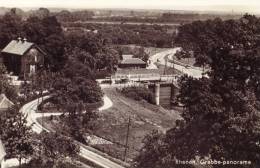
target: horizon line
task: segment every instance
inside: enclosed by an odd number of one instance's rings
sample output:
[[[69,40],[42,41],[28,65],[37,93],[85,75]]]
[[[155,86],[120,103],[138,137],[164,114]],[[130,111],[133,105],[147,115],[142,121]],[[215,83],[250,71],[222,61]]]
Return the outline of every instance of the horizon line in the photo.
[[[4,5],[6,6],[0,6],[0,8],[18,8],[22,9],[26,11],[34,9],[44,8],[51,9],[56,9],[75,10],[134,10],[141,10],[145,11],[149,10],[158,11],[174,11],[195,13],[210,14],[227,14],[242,15],[247,13],[250,14],[254,14],[258,15],[260,14],[260,10],[259,12],[251,12],[244,10],[227,9],[225,10],[213,10],[209,9],[205,10],[201,9],[174,9],[156,8],[145,8],[127,7],[84,7],[70,7],[46,6],[21,6],[23,7],[15,6],[8,6]],[[216,6],[227,6],[225,7],[231,6],[235,6],[233,5],[210,5],[211,7]],[[239,6],[241,5],[236,5]]]

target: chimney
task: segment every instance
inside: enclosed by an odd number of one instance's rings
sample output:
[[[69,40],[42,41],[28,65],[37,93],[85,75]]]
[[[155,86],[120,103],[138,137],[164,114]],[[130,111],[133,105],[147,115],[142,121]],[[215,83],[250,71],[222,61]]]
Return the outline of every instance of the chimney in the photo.
[[[22,38],[20,37],[18,37],[17,40],[17,42],[21,42]]]
[[[25,38],[23,38],[22,42],[26,42],[28,40]]]

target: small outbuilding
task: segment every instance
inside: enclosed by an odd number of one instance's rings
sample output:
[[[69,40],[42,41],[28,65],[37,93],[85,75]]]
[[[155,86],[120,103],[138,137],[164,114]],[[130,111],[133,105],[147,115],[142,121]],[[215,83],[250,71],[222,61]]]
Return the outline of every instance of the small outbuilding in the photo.
[[[119,63],[118,67],[122,69],[133,69],[146,68],[146,62],[145,62],[139,58],[134,58],[133,55],[124,55],[121,57],[123,57],[122,61]]]
[[[0,94],[0,112],[6,110],[14,105],[14,103],[7,98],[5,94]]]

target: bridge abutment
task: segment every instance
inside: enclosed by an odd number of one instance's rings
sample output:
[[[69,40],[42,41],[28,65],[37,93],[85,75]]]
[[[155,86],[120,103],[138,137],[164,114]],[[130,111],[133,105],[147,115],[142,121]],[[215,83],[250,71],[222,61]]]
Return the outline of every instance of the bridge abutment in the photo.
[[[156,105],[160,105],[160,84],[155,84],[155,103]]]

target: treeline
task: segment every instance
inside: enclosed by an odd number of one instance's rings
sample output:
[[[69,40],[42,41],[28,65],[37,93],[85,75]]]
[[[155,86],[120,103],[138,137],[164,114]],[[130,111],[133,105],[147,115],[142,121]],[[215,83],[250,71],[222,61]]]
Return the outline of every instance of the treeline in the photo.
[[[224,20],[234,19],[238,19],[242,16],[241,15],[221,14],[209,14],[189,13],[163,13],[159,15],[151,17],[149,16],[139,17],[141,16],[111,16],[99,17],[89,18],[89,20],[98,21],[103,21],[120,22],[125,23],[123,22],[128,22],[147,23],[155,24],[158,23],[172,23],[181,24],[190,23],[197,20],[202,20],[202,21],[210,19],[219,18],[223,19]]]
[[[182,46],[186,54],[183,55],[187,57],[188,52],[192,51],[196,59],[196,63],[201,66],[203,65],[210,64],[213,60],[209,57],[212,51],[218,47],[224,48],[229,47],[234,54],[242,52],[246,49],[256,50],[259,43],[260,23],[260,19],[254,16],[246,14],[241,18],[237,20],[223,20],[219,18],[212,20],[200,21],[196,21],[192,23],[183,25],[179,29],[179,33],[175,40],[175,42]]]
[[[145,24],[140,25],[118,24],[107,24],[85,23],[63,23],[63,26],[68,28],[70,27],[77,28],[81,29],[84,28],[87,30],[98,30],[98,32],[102,34],[103,37],[110,40],[112,44],[119,45],[135,44],[147,47],[157,47],[161,48],[166,47],[171,47],[173,38],[172,38],[175,33],[175,31],[176,27],[169,26],[165,25],[143,25]],[[174,31],[169,32],[167,31],[172,30]]]
[[[177,13],[163,13],[162,16],[157,19],[158,22],[168,22],[185,23],[190,23],[194,21],[199,20],[203,21],[211,19],[220,18],[224,20],[237,19],[241,18],[241,15],[221,14],[208,14],[190,13],[183,13],[185,14]]]
[[[81,11],[77,11],[71,12],[67,10],[61,10],[63,11],[52,13],[52,14],[57,17],[57,19],[61,22],[69,22],[80,21],[84,21],[91,20],[95,14],[94,13],[93,11],[89,11],[85,10]]]
[[[170,12],[164,13],[158,13],[155,16],[151,14],[149,15],[145,14],[141,15],[138,12],[132,11],[127,15],[115,15],[117,16],[112,15],[112,11],[108,12],[103,16],[99,16],[97,15],[92,11],[85,10],[79,11],[74,11],[72,12],[65,10],[59,12],[53,13],[61,22],[76,21],[86,21],[90,20],[95,21],[121,22],[123,23],[126,22],[148,23],[176,23],[181,24],[190,23],[197,20],[205,20],[217,18],[220,18],[224,20],[234,19],[238,19],[243,16],[242,15],[236,14],[211,14],[189,13],[174,13]]]

